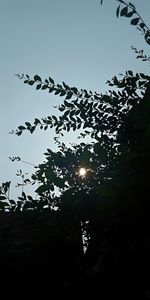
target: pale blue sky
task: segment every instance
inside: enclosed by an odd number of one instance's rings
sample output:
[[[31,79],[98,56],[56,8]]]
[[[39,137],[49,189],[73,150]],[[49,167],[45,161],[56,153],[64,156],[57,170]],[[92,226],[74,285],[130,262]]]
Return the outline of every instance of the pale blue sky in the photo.
[[[49,130],[48,132],[38,131],[31,135],[27,132],[20,137],[13,135],[9,135],[8,132],[27,121],[33,121],[35,117],[42,117],[56,113],[52,106],[62,102],[58,96],[53,96],[45,91],[36,91],[34,87],[26,86],[13,75],[17,73],[26,73],[32,76],[38,74],[44,79],[50,76],[60,83],[63,81],[70,85],[95,91],[103,92],[108,89],[105,84],[106,80],[120,73],[124,73],[127,68],[137,72],[149,73],[149,68],[148,64],[138,61],[130,48],[131,44],[140,49],[144,49],[148,54],[149,48],[144,42],[143,38],[134,26],[129,25],[130,20],[126,18],[116,18],[115,13],[118,4],[116,0],[105,0],[101,8],[99,0],[4,0],[0,0],[0,106],[0,137],[1,141],[0,156],[0,182],[7,180],[11,180],[13,186],[16,182],[15,175],[17,169],[22,169],[26,172],[32,172],[33,168],[21,163],[11,163],[8,159],[9,156],[18,156],[27,161],[37,164],[44,159],[43,153],[48,146],[54,148],[53,138],[54,132]],[[150,0],[132,0],[148,25],[150,25]],[[63,141],[74,141],[72,134]]]

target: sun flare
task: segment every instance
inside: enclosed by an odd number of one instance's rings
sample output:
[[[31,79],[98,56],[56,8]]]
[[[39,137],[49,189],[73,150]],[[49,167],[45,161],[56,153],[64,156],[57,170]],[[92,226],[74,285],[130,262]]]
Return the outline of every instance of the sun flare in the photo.
[[[87,172],[88,171],[84,168],[82,166],[79,170],[79,175],[81,176],[85,176]]]

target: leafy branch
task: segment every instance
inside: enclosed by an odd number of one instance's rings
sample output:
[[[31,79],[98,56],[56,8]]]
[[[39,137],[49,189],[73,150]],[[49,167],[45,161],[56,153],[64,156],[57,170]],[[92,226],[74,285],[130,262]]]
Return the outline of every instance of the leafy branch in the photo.
[[[46,79],[44,84],[38,75],[35,75],[33,79],[30,79],[29,75],[17,75],[19,79],[23,79],[25,84],[31,85],[36,84],[36,88],[41,81],[40,86],[41,89],[46,82],[47,89],[50,89],[54,91],[54,95],[62,96],[62,91],[65,98],[62,104],[56,107],[61,113],[60,117],[53,116],[55,115],[45,117],[40,120],[35,117],[34,123],[27,122],[23,125],[18,126],[18,128],[15,133],[19,136],[27,129],[32,134],[37,127],[46,130],[53,127],[55,130],[56,134],[63,136],[63,131],[68,132],[72,129],[73,131],[82,129],[81,138],[89,134],[92,138],[99,139],[100,136],[104,134],[112,135],[113,133],[118,127],[124,112],[126,112],[140,100],[140,96],[139,91],[142,97],[150,79],[150,77],[141,73],[134,74],[130,69],[123,77],[123,79],[118,79],[115,75],[111,81],[107,81],[109,86],[115,86],[119,89],[116,91],[109,90],[106,94],[100,94],[83,89],[80,91],[76,88],[70,87],[63,82],[63,85],[55,84],[53,78],[50,79],[51,83],[47,84],[48,80]]]
[[[136,47],[132,46],[131,45],[131,49],[137,54],[136,58],[138,59],[142,59],[142,61],[148,61],[150,64],[150,56],[146,56],[148,55],[144,54],[144,50],[142,49],[143,50],[138,50]]]
[[[118,1],[120,3],[116,10],[116,15],[118,19],[119,16],[122,17],[132,18],[130,22],[130,24],[136,26],[139,31],[143,34],[146,42],[150,45],[150,29],[145,23],[143,19],[139,13],[137,11],[135,7],[131,2],[127,3],[126,1],[120,0],[115,0]],[[103,1],[103,0],[101,2],[102,5]]]

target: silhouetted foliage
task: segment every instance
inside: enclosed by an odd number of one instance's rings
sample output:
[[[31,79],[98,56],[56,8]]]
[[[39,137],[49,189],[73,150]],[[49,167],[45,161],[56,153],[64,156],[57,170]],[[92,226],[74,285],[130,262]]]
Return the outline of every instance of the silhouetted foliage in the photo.
[[[107,93],[98,93],[70,86],[64,82],[58,84],[50,77],[44,80],[37,74],[32,78],[27,74],[15,75],[26,84],[53,94],[63,98],[62,102],[57,108],[59,116],[52,115],[41,119],[36,118],[32,123],[27,121],[22,125],[18,126],[17,130],[12,132],[19,136],[27,130],[32,134],[38,127],[42,130],[55,129],[56,135],[55,140],[59,150],[55,152],[48,148],[45,154],[45,161],[34,168],[35,172],[29,180],[20,172],[23,187],[26,183],[39,184],[35,191],[38,197],[34,199],[23,190],[17,202],[11,200],[9,194],[10,182],[3,183],[0,189],[0,210],[21,211],[37,210],[39,212],[46,210],[50,212],[55,209],[65,217],[76,220],[75,224],[80,224],[80,228],[87,240],[87,250],[82,263],[82,269],[85,281],[83,285],[87,287],[89,281],[91,289],[98,289],[98,283],[102,282],[101,287],[103,293],[110,297],[109,291],[104,290],[109,285],[118,299],[125,299],[130,295],[135,297],[136,288],[142,299],[150,292],[147,283],[150,279],[149,273],[145,265],[150,266],[150,261],[147,253],[145,262],[141,257],[150,250],[149,236],[150,232],[149,225],[149,211],[150,207],[148,195],[149,191],[150,145],[150,76],[143,73],[134,73],[131,69],[126,72],[107,81],[109,89]],[[134,26],[142,33],[147,44],[150,45],[150,31],[133,4],[118,0],[119,4],[116,11],[116,16],[131,18],[130,24]],[[75,131],[79,130],[79,136],[83,138],[88,136],[92,139],[89,144],[82,142],[68,147],[58,139],[71,130]],[[138,58],[149,62],[149,56],[145,55],[143,50],[139,50],[131,46]],[[80,175],[79,171],[81,167],[86,169],[86,176]],[[127,292],[122,296],[121,289],[125,290],[125,282],[127,282]],[[119,282],[120,288],[114,288],[115,281]],[[18,157],[12,157],[13,161],[21,159]],[[140,268],[137,272],[136,264]],[[135,287],[139,282],[139,288]]]

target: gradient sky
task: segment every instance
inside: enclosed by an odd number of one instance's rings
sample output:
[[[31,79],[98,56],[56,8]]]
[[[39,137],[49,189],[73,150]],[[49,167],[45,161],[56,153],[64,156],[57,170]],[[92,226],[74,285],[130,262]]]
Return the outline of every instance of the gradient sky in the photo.
[[[68,85],[104,93],[107,89],[105,82],[113,76],[124,72],[128,69],[138,72],[150,73],[148,64],[137,60],[133,52],[130,47],[132,45],[140,49],[145,49],[147,55],[149,49],[139,32],[134,27],[129,25],[130,20],[126,18],[116,18],[115,12],[118,4],[116,0],[105,0],[102,7],[99,0],[0,0],[0,107],[0,138],[1,142],[0,155],[0,183],[8,180],[12,180],[12,189],[16,182],[16,170],[22,169],[23,171],[32,173],[34,169],[25,164],[17,162],[13,163],[9,161],[8,156],[19,156],[24,160],[36,164],[43,161],[44,157],[43,154],[47,148],[55,149],[53,139],[55,133],[51,130],[45,132],[37,130],[33,135],[26,133],[19,137],[8,134],[12,129],[15,129],[26,121],[34,121],[34,117],[42,117],[57,113],[53,106],[59,104],[62,100],[57,96],[53,96],[46,91],[36,91],[34,87],[27,86],[13,75],[17,73],[33,75],[38,74],[44,79],[50,76],[58,83],[65,81]],[[150,0],[131,0],[138,10],[147,24],[150,25]],[[76,141],[72,133],[65,137],[64,142]]]

